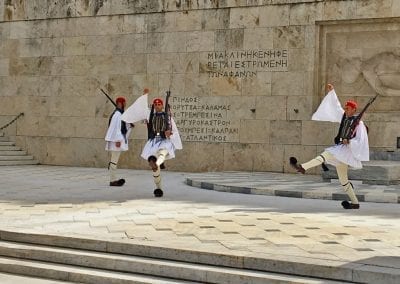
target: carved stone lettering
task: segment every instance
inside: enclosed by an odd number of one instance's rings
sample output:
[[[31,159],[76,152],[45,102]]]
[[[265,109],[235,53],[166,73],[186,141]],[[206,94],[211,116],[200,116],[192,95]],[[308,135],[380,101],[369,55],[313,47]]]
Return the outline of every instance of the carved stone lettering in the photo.
[[[288,49],[270,49],[268,50],[252,50],[232,51],[210,52],[206,54],[207,58],[203,58],[203,64],[210,78],[229,77],[237,77],[244,78],[257,76],[257,72],[262,71],[288,71]]]
[[[181,135],[183,141],[204,142],[237,142],[239,139],[239,127],[236,122],[229,120],[227,115],[231,110],[231,105],[228,104],[208,103],[205,98],[195,97],[173,97],[171,109],[172,107],[173,116]]]

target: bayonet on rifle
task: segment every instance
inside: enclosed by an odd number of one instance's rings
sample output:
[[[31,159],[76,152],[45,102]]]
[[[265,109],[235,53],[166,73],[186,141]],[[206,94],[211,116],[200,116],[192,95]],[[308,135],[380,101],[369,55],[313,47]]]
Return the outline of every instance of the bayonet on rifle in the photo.
[[[101,88],[100,89],[104,95],[108,98],[115,107],[117,107],[117,105],[105,91]]]

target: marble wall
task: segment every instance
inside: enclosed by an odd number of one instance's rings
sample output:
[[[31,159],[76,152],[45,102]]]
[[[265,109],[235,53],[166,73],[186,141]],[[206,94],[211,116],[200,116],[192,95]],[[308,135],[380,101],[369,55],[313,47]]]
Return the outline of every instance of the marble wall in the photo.
[[[171,90],[174,115],[181,132],[185,148],[167,165],[170,170],[195,171],[227,170],[292,171],[287,164],[288,157],[294,155],[303,160],[311,158],[331,142],[338,125],[310,121],[311,116],[324,94],[327,81],[335,85],[341,101],[352,98],[363,104],[377,93],[381,94],[365,118],[370,126],[370,146],[377,149],[394,149],[399,135],[400,89],[398,73],[400,62],[400,1],[394,0],[246,0],[205,1],[134,0],[0,0],[0,121],[5,121],[21,112],[26,113],[9,132],[22,147],[44,164],[105,167],[109,161],[104,148],[104,135],[113,107],[101,93],[100,88],[107,90],[113,98],[123,94],[131,104],[141,94],[144,87],[151,88],[151,98],[164,95],[166,90]],[[121,167],[144,168],[147,163],[139,158],[146,136],[144,125],[138,125],[133,132],[130,151],[121,156]]]

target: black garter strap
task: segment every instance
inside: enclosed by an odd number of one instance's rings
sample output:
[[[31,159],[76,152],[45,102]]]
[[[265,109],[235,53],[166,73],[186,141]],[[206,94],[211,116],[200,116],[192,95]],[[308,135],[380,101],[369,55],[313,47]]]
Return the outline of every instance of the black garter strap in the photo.
[[[342,185],[343,187],[348,185],[349,183],[351,186],[353,190],[354,188],[353,184],[349,181],[350,182],[345,183],[347,184]]]
[[[116,163],[110,162],[109,161],[108,170],[110,169],[110,164],[117,165]]]

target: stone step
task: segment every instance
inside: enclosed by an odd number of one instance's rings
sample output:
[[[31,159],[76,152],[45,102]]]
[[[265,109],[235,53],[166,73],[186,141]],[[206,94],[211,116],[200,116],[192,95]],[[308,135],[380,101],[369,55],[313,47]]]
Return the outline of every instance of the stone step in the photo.
[[[36,160],[16,160],[4,161],[0,160],[0,166],[9,166],[26,165],[37,165],[38,163],[38,161]]]
[[[0,146],[15,146],[15,143],[14,142],[6,141],[0,141]]]
[[[195,248],[193,250],[163,247],[159,247],[151,244],[147,245],[142,242],[103,240],[99,238],[93,239],[22,232],[16,232],[0,230],[0,238],[2,242],[2,254],[27,258],[40,258],[31,261],[39,261],[39,259],[51,259],[51,261],[59,261],[88,266],[105,267],[112,265],[119,270],[127,270],[131,272],[137,269],[151,273],[158,267],[162,275],[172,275],[178,274],[180,279],[185,278],[188,274],[197,279],[202,279],[204,271],[207,271],[206,281],[214,280],[214,283],[365,283],[384,284],[400,284],[400,264],[394,256],[392,260],[387,260],[388,265],[383,266],[379,260],[361,260],[350,263],[346,261],[325,259],[294,256],[289,257],[281,255],[257,255],[245,253],[224,253],[200,251]],[[270,277],[266,279],[257,279],[261,275]],[[135,266],[139,259],[141,268]],[[255,280],[250,282],[244,281],[251,278]],[[237,278],[242,274],[246,278]],[[291,282],[286,281],[281,279],[290,279]],[[57,253],[63,253],[62,257]],[[171,270],[166,267],[173,267]],[[145,266],[141,266],[144,261]]]
[[[55,279],[62,280],[66,280],[61,276],[55,275],[70,267],[81,270],[80,274],[86,274],[85,276],[95,280],[91,271],[94,269],[104,272],[108,270],[109,274],[116,273],[127,273],[126,276],[139,273],[144,275],[161,277],[163,279],[172,279],[179,280],[179,282],[164,282],[167,283],[183,283],[180,281],[194,281],[194,283],[307,283],[311,284],[316,283],[322,283],[320,279],[288,275],[243,269],[221,267],[202,264],[195,264],[178,261],[158,259],[136,256],[126,256],[118,254],[97,252],[64,248],[58,248],[47,246],[43,246],[4,241],[0,241],[0,254],[15,264],[21,268],[10,271],[2,271],[26,275],[26,268],[22,267],[21,261],[29,262],[32,268],[38,269],[44,264],[48,268],[59,272],[53,274]],[[324,281],[324,283],[340,283],[336,281]],[[73,281],[83,281],[78,278],[74,278]],[[29,274],[32,276],[38,276],[40,275]],[[117,279],[115,274],[112,279]]]
[[[376,160],[372,160],[367,162],[363,162],[363,169],[349,169],[348,176],[350,180],[361,180],[365,184],[389,185],[393,185],[400,184],[400,161]],[[322,177],[324,181],[331,181],[331,179],[337,179],[337,172],[333,166],[327,165],[330,170],[322,173]]]
[[[10,140],[6,137],[2,136],[0,136],[0,141],[3,142],[7,142]]]
[[[16,146],[4,146],[0,145],[0,151],[18,151],[22,149]]]
[[[4,155],[3,157],[0,153],[0,161],[13,161],[30,160],[34,160],[33,156],[27,155]]]
[[[15,156],[19,156],[28,154],[25,152],[27,151],[19,150],[0,150],[0,156],[9,156],[7,155]]]
[[[115,271],[107,271],[98,269],[84,268],[67,265],[63,265],[51,263],[47,263],[36,261],[19,260],[14,258],[0,257],[0,270],[4,272],[23,275],[34,276],[38,276],[45,278],[66,281],[71,281],[81,283],[97,284],[100,283],[109,283],[130,284],[135,283],[148,284],[153,283],[157,284],[180,283],[192,283],[194,282],[179,281],[179,282],[172,279],[167,279],[158,277],[142,275],[137,275],[130,273],[123,273]]]
[[[3,284],[79,284],[76,282],[70,282],[45,279],[38,277],[31,277],[27,276],[15,275],[7,273],[0,273],[0,283]]]
[[[400,151],[396,150],[392,151],[370,151],[370,160],[383,160],[396,161],[400,161]]]

